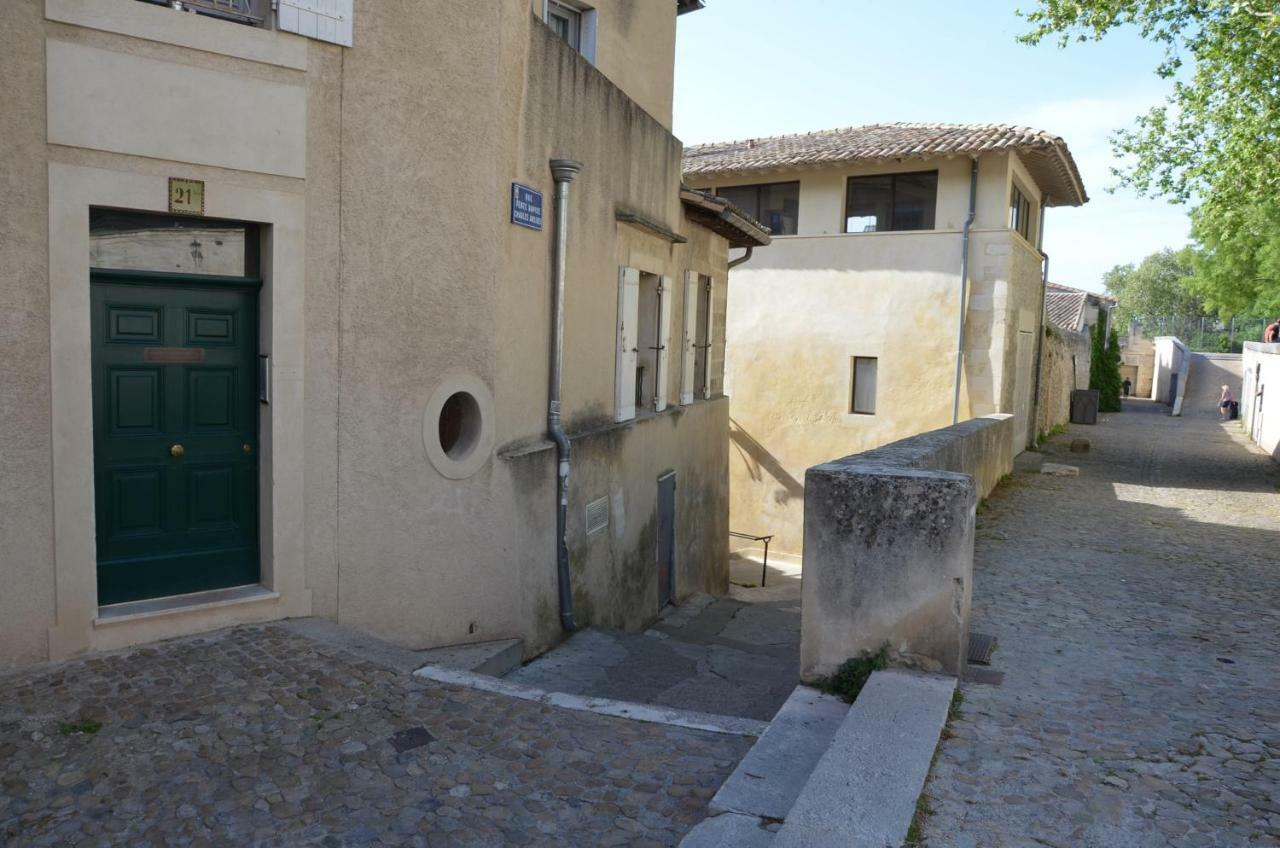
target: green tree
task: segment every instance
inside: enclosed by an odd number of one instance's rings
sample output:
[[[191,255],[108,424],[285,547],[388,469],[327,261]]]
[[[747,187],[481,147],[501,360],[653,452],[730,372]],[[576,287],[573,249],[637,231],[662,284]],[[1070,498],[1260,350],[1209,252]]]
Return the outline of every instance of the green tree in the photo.
[[[1126,165],[1115,172],[1122,183],[1148,195],[1196,205],[1191,214],[1193,234],[1202,248],[1190,285],[1208,308],[1221,313],[1280,314],[1280,119],[1280,6],[1263,0],[1038,0],[1038,7],[1026,15],[1033,29],[1021,38],[1032,45],[1055,36],[1059,44],[1100,39],[1117,27],[1136,26],[1144,38],[1164,46],[1165,55],[1155,72],[1174,81],[1174,89],[1167,102],[1138,117],[1134,125],[1113,135],[1113,147]]]
[[[1185,249],[1178,251],[1167,249],[1149,255],[1137,265],[1131,264],[1116,266],[1105,274],[1103,280],[1109,293],[1119,301],[1116,311],[1117,326],[1127,327],[1133,319],[1147,324],[1155,319],[1176,316],[1180,318],[1207,316],[1203,303],[1191,285],[1193,270],[1193,251]]]
[[[1092,350],[1091,354],[1089,388],[1099,391],[1099,412],[1117,412],[1121,410],[1121,388],[1122,381],[1120,373],[1121,354],[1117,333],[1113,330],[1106,336],[1102,321],[1092,327]]]

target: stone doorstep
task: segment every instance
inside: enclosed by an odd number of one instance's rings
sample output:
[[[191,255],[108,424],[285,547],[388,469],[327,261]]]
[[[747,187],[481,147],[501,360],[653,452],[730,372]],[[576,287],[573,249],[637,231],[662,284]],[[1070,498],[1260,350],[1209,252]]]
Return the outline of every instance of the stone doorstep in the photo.
[[[777,827],[776,823],[769,823],[754,816],[731,813],[723,813],[706,819],[694,827],[679,844],[681,848],[768,848],[773,841]]]
[[[812,846],[847,846],[851,848],[878,848],[901,845],[906,837],[945,723],[956,684],[955,678],[892,669],[873,673],[801,791],[772,844],[776,848],[808,848]]]

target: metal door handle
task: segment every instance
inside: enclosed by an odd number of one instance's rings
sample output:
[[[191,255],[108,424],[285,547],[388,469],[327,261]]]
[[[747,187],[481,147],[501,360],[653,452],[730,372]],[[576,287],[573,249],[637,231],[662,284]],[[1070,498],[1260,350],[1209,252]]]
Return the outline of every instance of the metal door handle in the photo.
[[[185,448],[180,444],[173,444],[169,450],[172,457],[179,458],[185,456]]]

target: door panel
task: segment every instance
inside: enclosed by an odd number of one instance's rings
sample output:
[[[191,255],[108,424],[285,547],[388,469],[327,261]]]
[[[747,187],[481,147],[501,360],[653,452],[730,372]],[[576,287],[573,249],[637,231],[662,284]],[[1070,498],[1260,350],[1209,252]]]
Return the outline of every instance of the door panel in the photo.
[[[255,583],[259,581],[258,532],[256,286],[216,283],[198,277],[131,280],[114,274],[109,281],[95,278],[91,285],[95,469],[99,604],[108,604]]]
[[[658,478],[658,582],[660,608],[670,603],[673,594],[675,559],[675,500],[676,476],[673,471]]]

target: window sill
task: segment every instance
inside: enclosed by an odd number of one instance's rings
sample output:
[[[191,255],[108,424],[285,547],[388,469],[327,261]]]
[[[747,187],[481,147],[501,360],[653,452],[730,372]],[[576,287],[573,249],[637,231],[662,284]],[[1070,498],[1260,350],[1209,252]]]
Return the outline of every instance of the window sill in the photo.
[[[45,0],[45,17],[49,20],[83,27],[301,71],[307,70],[307,39],[271,30],[247,26],[192,13],[179,12],[166,7],[135,2],[125,3],[104,3],[99,0]]]
[[[93,623],[95,628],[230,606],[278,600],[281,595],[260,585],[255,584],[216,590],[115,604],[100,607]]]
[[[600,435],[616,431],[681,413],[686,410],[708,403],[713,403],[727,399],[727,395],[721,394],[709,398],[695,400],[692,404],[682,405],[672,405],[660,412],[648,412],[624,421],[613,422],[584,430],[568,434],[569,442],[574,443]],[[500,459],[511,461],[546,451],[555,450],[555,442],[544,438],[531,443],[523,444],[497,453]]]

